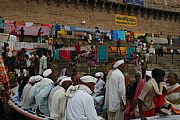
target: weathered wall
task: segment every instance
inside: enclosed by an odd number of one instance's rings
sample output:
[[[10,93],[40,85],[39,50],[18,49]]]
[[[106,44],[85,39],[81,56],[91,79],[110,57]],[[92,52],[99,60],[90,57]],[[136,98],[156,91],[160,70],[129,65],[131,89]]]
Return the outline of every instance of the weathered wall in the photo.
[[[97,6],[93,11],[91,6],[89,6],[84,9],[84,6],[80,5],[76,6],[74,4],[70,4],[68,9],[64,3],[61,3],[58,8],[55,2],[51,2],[49,6],[45,3],[43,3],[43,2],[39,4],[34,0],[28,2],[25,0],[0,0],[0,16],[2,16],[6,19],[13,20],[17,20],[21,21],[22,20],[32,22],[44,23],[57,22],[61,24],[68,25],[81,26],[80,22],[81,23],[84,19],[86,22],[86,27],[90,27],[89,26],[93,27],[97,26],[101,28],[110,29],[122,29],[131,30],[139,32],[152,33],[158,33],[162,32],[163,34],[172,35],[180,35],[180,21],[176,21],[176,23],[173,19],[171,22],[168,18],[165,22],[164,18],[160,19],[162,20],[157,19],[153,19],[151,15],[148,19],[146,15],[143,19],[140,15],[137,16],[138,20],[138,25],[139,26],[130,28],[131,27],[118,26],[116,25],[114,20],[115,16],[115,11],[110,9],[109,13],[107,9],[101,9]]]

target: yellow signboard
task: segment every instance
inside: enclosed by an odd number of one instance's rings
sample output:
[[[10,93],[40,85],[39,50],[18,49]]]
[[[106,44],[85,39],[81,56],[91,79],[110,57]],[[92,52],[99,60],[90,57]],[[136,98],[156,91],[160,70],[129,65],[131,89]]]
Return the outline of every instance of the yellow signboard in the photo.
[[[130,16],[124,15],[116,14],[115,18],[115,22],[117,25],[124,26],[130,26],[134,27],[137,26],[137,17],[135,16]]]

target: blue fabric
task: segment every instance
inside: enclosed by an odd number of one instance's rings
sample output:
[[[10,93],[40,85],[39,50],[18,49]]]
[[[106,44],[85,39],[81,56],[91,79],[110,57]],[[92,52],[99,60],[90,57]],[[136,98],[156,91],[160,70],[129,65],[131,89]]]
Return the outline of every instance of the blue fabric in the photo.
[[[126,52],[126,59],[129,60],[130,59],[132,54],[134,53],[135,49],[132,47],[127,47]]]
[[[59,50],[54,50],[54,54],[53,58],[56,60],[60,59],[59,58]]]
[[[118,30],[113,30],[112,33],[112,39],[115,41],[119,40],[118,39]]]
[[[70,26],[66,26],[64,27],[66,31],[71,31],[70,28]]]
[[[118,39],[125,40],[125,31],[118,31]]]
[[[74,26],[70,26],[70,31],[75,31],[75,27]]]
[[[98,57],[100,61],[103,61],[108,60],[108,48],[105,46],[99,46],[98,49]]]
[[[59,31],[61,29],[60,25],[56,24],[55,26],[55,30]]]

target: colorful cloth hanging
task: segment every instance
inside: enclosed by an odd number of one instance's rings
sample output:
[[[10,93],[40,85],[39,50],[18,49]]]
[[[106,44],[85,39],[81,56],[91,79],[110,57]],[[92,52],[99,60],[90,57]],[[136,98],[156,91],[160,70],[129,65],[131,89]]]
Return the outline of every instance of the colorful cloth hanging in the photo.
[[[112,33],[112,39],[115,41],[119,40],[118,39],[118,30],[113,30]]]
[[[53,58],[56,60],[60,59],[59,58],[59,50],[54,50],[54,54]]]
[[[61,29],[60,25],[56,24],[55,27],[56,31],[59,31]]]
[[[125,31],[120,31],[119,29],[118,34],[118,39],[125,40]]]
[[[108,48],[105,46],[98,46],[98,57],[99,61],[103,61],[108,60]]]
[[[127,47],[126,52],[126,59],[129,60],[132,56],[133,52],[134,54],[135,49],[132,47]]]
[[[70,60],[70,50],[60,50],[59,55],[61,56],[59,57],[67,60]]]

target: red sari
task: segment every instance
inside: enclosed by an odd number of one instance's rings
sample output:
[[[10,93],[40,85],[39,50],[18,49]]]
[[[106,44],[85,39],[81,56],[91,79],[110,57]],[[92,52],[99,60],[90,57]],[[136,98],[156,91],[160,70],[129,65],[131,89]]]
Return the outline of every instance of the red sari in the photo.
[[[156,114],[156,109],[160,107],[164,104],[164,95],[156,95],[153,100],[155,105],[155,108],[151,109],[152,110],[144,111],[143,113],[144,117],[146,117],[155,116]]]

